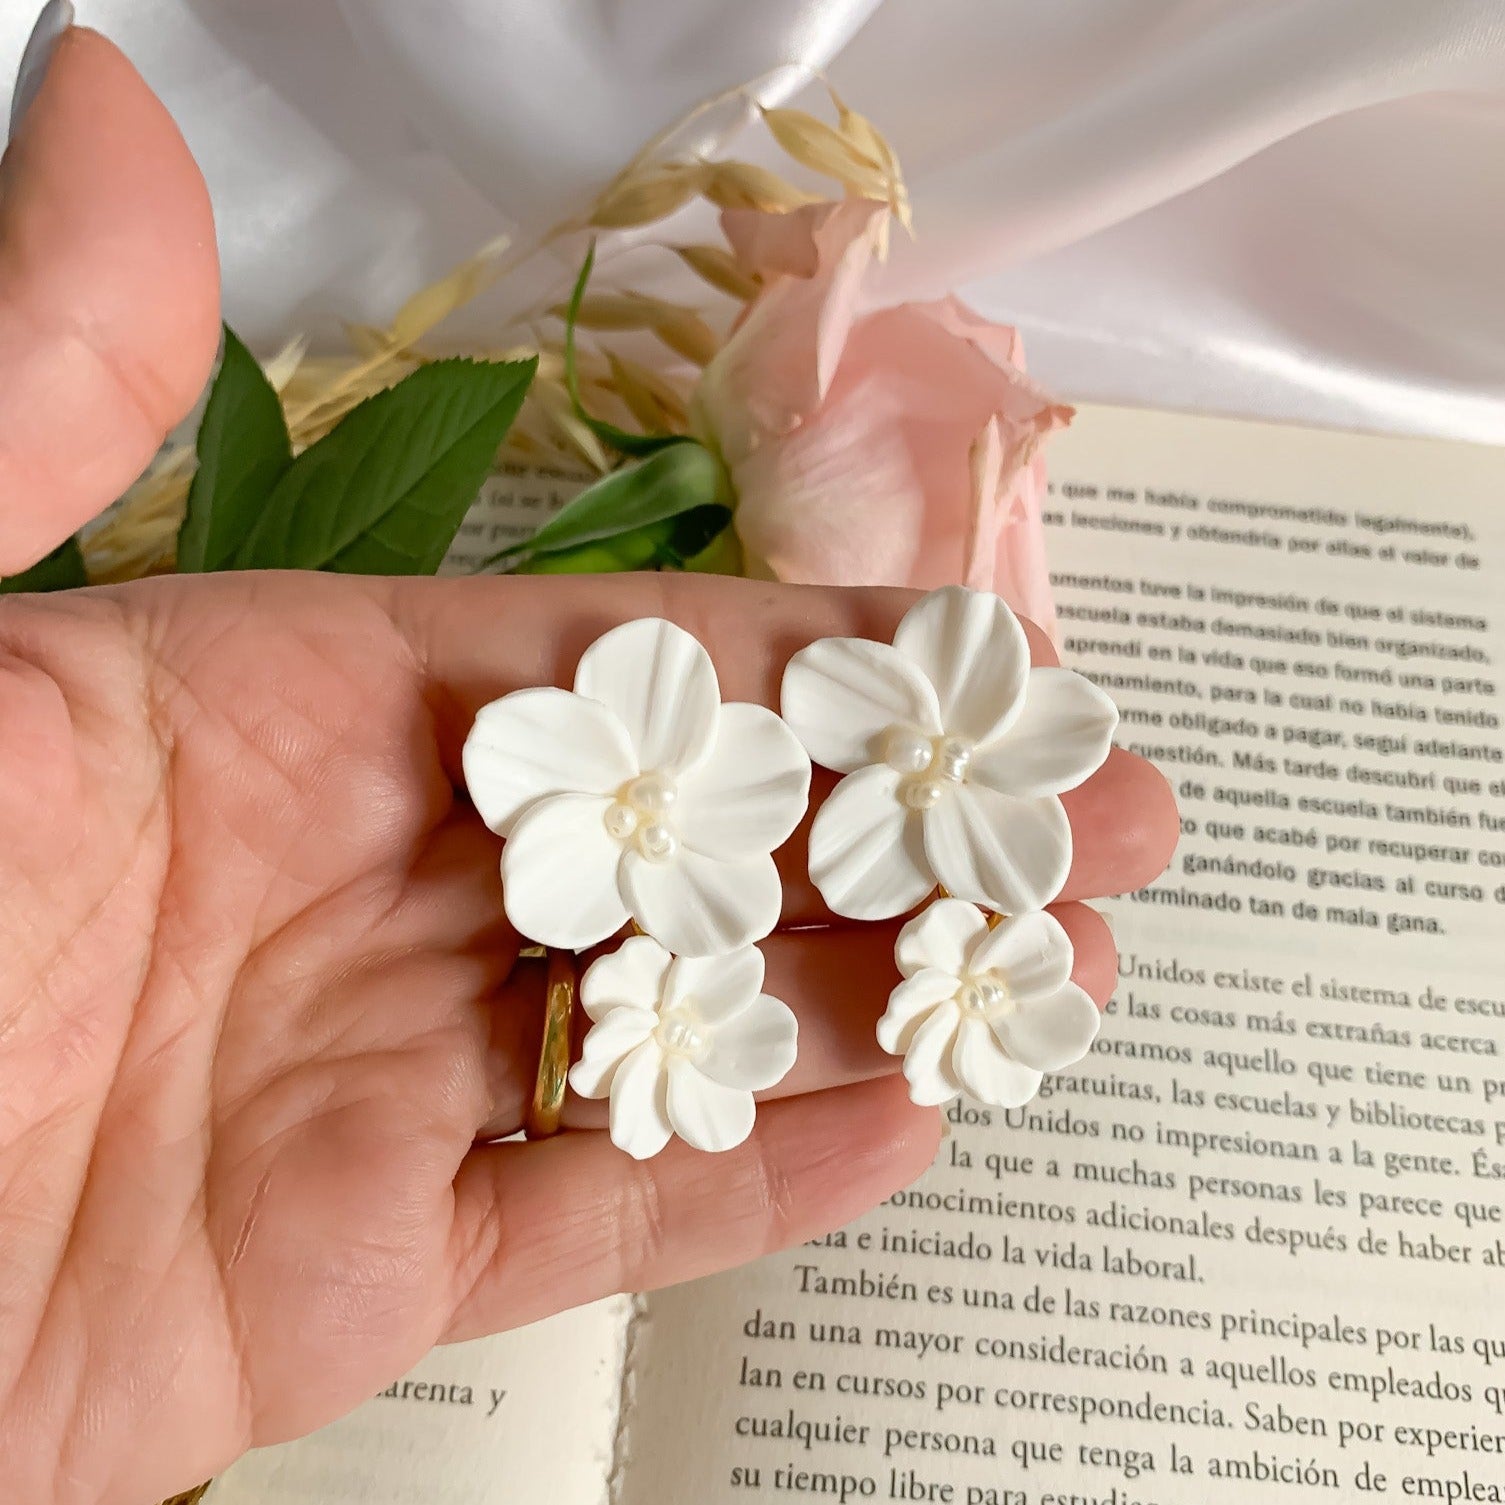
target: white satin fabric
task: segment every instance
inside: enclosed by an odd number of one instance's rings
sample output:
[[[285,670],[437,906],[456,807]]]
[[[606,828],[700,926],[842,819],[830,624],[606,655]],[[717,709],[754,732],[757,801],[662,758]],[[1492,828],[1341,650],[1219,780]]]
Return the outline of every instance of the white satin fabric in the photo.
[[[1505,442],[1505,0],[788,0],[80,0],[80,18],[121,42],[176,113],[210,180],[221,224],[228,318],[262,345],[300,328],[328,332],[332,316],[382,320],[405,294],[504,229],[535,231],[585,200],[640,142],[703,97],[756,77],[766,101],[799,98],[818,69],[886,130],[906,164],[920,239],[898,248],[877,296],[885,300],[957,286],[980,310],[1023,327],[1035,369],[1063,395]],[[30,0],[0,2],[0,58],[16,59],[33,18]],[[703,122],[693,144],[740,151],[738,111],[721,110]]]

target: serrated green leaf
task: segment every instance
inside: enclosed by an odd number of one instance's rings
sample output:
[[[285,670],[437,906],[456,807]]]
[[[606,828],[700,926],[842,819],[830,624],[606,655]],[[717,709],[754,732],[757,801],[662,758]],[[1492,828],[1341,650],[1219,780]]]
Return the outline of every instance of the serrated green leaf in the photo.
[[[521,574],[585,574],[626,572],[661,568],[683,568],[688,558],[703,551],[709,541],[726,532],[732,516],[731,509],[714,503],[594,542],[529,558],[513,572]]]
[[[707,449],[692,441],[661,450],[636,465],[613,472],[579,494],[528,540],[491,557],[488,566],[518,555],[532,559],[627,534],[706,506],[725,507],[727,495],[725,471],[720,461]]]
[[[258,526],[234,557],[236,568],[303,568],[362,574],[434,574],[476,496],[521,405],[537,366],[536,359],[519,362],[478,362],[456,359],[431,363],[356,407],[326,436],[301,454],[276,485]]]
[[[0,579],[0,594],[50,592],[83,587],[90,584],[77,537],[70,538],[36,564],[20,574]]]
[[[564,354],[564,373],[566,388],[576,415],[603,442],[622,453],[638,457],[646,457],[668,447],[693,441],[683,435],[638,435],[594,417],[585,410],[579,392],[576,355],[576,328],[580,306],[594,265],[595,245],[592,241],[573,289],[566,311]]]
[[[198,466],[189,488],[186,514],[177,539],[177,571],[183,574],[224,570],[260,521],[274,487],[293,462],[289,436],[278,395],[245,345],[227,325],[224,330],[224,351],[196,437]]]

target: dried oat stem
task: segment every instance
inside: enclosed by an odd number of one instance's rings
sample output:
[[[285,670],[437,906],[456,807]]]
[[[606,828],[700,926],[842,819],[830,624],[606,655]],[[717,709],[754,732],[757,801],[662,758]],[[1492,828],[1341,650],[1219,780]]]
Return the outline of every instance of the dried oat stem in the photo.
[[[884,136],[826,85],[838,122],[833,126],[802,110],[762,106],[757,95],[772,73],[706,98],[647,142],[601,192],[587,214],[557,224],[528,245],[514,246],[501,236],[405,301],[385,329],[356,323],[345,327],[353,356],[309,356],[305,340],[293,339],[263,368],[281,397],[295,454],[325,435],[354,407],[434,357],[421,344],[443,321],[553,244],[591,232],[637,231],[663,221],[698,198],[716,207],[785,212],[822,197],[770,168],[736,159],[688,160],[668,155],[673,142],[710,112],[740,98],[788,158],[808,173],[838,182],[847,194],[884,201],[907,229],[910,205],[897,159]],[[597,335],[647,333],[681,360],[678,366],[659,372],[606,347],[579,350],[582,384],[595,411],[614,411],[652,431],[686,432],[694,370],[714,357],[722,338],[700,310],[622,288],[593,293],[583,303],[579,324]],[[88,530],[82,542],[90,577],[101,583],[169,571],[196,461],[192,445],[168,447],[114,509]],[[540,358],[539,373],[500,455],[605,470],[616,461],[574,411],[563,385],[560,343],[534,333],[531,342],[470,350],[481,359]],[[720,245],[665,245],[713,291],[741,304],[757,294],[758,282]],[[505,319],[498,335],[562,316],[564,307],[552,297]]]

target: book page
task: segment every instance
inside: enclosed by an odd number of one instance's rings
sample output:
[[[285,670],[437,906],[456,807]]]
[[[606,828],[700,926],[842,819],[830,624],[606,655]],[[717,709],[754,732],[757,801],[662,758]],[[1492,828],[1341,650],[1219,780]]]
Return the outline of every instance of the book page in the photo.
[[[1179,790],[1186,832],[1172,868],[1148,893],[1106,905],[1121,953],[1119,988],[1093,1055],[1017,1113],[955,1105],[937,1164],[925,1179],[850,1229],[742,1272],[650,1297],[633,1338],[636,1399],[625,1432],[617,1505],[688,1501],[932,1501],[971,1505],[1208,1505],[1208,1501],[1505,1500],[1505,986],[1499,941],[1505,902],[1505,773],[1500,726],[1505,616],[1505,452],[1093,409],[1053,445],[1053,548],[1066,661],[1109,687],[1124,711],[1119,741],[1157,760]]]
[[[512,1505],[545,1498],[553,1505],[604,1505],[620,1406],[624,1346],[631,1301],[615,1297],[495,1338],[435,1349],[409,1375],[343,1420],[293,1444],[253,1451],[213,1485],[212,1505]]]
[[[593,479],[583,471],[526,467],[509,464],[489,478],[451,545],[440,573],[448,576],[480,573],[495,554],[528,539]]]

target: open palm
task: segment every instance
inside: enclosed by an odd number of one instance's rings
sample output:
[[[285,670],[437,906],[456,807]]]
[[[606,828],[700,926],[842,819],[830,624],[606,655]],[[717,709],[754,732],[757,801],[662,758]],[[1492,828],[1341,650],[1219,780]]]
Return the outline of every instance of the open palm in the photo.
[[[19,1500],[134,1505],[197,1482],[250,1446],[298,1435],[348,1410],[410,1366],[435,1342],[494,1331],[605,1293],[683,1279],[840,1224],[924,1170],[937,1143],[936,1115],[912,1107],[871,1035],[892,979],[892,927],[801,928],[829,920],[805,877],[802,835],[784,851],[785,927],[767,943],[770,987],[801,1014],[801,1059],[743,1147],[716,1158],[674,1146],[650,1164],[631,1163],[600,1134],[600,1105],[570,1102],[567,1133],[539,1144],[490,1144],[519,1126],[538,1057],[543,985],[501,915],[496,844],[457,791],[460,744],[479,705],[522,685],[568,683],[581,649],[612,623],[655,612],[677,619],[707,643],[728,698],[771,702],[792,649],[831,633],[888,638],[905,597],[651,576],[592,581],[376,581],[272,574],[187,579],[0,602],[0,1445]],[[66,37],[0,178],[0,572],[27,565],[118,492],[193,398],[214,350],[217,289],[203,185],[169,121],[119,55],[91,33]],[[1169,791],[1149,766],[1121,753],[1068,800],[1078,855],[1060,917],[1077,942],[1077,979],[1103,999],[1115,972],[1106,928],[1074,900],[1133,887],[1160,869],[1175,837]]]

